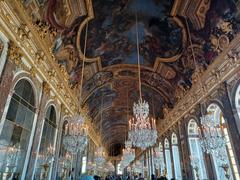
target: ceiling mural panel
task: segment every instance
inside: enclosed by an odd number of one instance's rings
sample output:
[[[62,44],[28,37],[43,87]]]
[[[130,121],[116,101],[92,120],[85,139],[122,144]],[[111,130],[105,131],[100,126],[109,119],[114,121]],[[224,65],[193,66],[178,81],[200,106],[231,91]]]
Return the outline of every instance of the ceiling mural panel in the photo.
[[[52,50],[57,62],[70,76],[69,85],[79,92],[83,55],[83,49],[86,21],[88,21],[88,32],[86,60],[82,93],[85,105],[89,107],[89,114],[92,118],[92,122],[96,124],[97,132],[101,126],[100,112],[103,111],[103,142],[106,147],[119,148],[124,144],[126,124],[126,117],[132,115],[132,104],[139,99],[138,83],[136,37],[136,11],[138,16],[138,21],[137,25],[139,34],[141,70],[141,77],[143,93],[143,99],[149,102],[150,113],[163,121],[165,113],[171,110],[178,101],[186,94],[193,84],[198,82],[197,78],[215,59],[229,44],[240,30],[240,5],[233,0],[161,0],[92,0],[80,0],[76,7],[73,0],[61,0],[57,6],[55,0],[43,1],[49,6],[39,6],[42,18],[59,31]],[[101,98],[103,98],[103,106],[101,109]],[[189,40],[189,34],[192,41],[192,47]],[[195,56],[196,62],[194,62],[193,51]],[[188,35],[187,24],[190,31]],[[60,13],[66,11],[70,13]]]
[[[89,29],[87,45],[87,57],[90,58],[100,57],[102,66],[103,67],[119,64],[137,64],[136,33],[136,12],[138,15],[138,24],[137,22],[140,47],[140,62],[146,66],[153,66],[157,57],[166,58],[171,58],[181,53],[183,45],[182,46],[183,40],[182,29],[178,21],[170,17],[170,13],[173,2],[172,0],[164,0],[160,1],[152,0],[120,0],[118,1],[106,0],[103,4],[101,0],[95,0],[93,3],[95,18],[89,22]],[[82,33],[82,37],[84,37],[84,33]]]

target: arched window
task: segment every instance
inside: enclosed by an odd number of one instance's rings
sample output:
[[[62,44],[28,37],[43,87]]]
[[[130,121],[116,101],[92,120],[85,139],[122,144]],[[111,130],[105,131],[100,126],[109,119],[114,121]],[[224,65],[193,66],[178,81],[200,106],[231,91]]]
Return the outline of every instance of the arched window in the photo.
[[[239,119],[240,119],[240,85],[239,83],[237,90],[236,89],[235,100],[235,105]],[[239,123],[240,125],[240,122]],[[240,129],[239,130],[240,132]]]
[[[234,173],[235,179],[239,179],[239,172],[237,167],[236,162],[235,156],[233,151],[232,146],[229,135],[226,122],[223,116],[223,114],[219,106],[215,104],[210,104],[207,109],[208,113],[213,115],[213,120],[223,127],[222,132],[225,137],[226,141],[226,148],[223,148],[221,152],[221,155],[229,166],[231,167],[229,170],[229,174],[231,175],[230,179],[234,179],[233,176],[232,172]],[[220,162],[219,158],[214,154],[212,154],[212,157],[214,162],[215,170],[217,177],[219,180],[224,178],[225,177],[223,168],[220,166],[222,166],[222,162]]]
[[[195,159],[197,163],[197,167],[199,168],[199,173],[200,179],[207,179],[207,176],[204,162],[202,149],[200,146],[199,139],[198,126],[195,120],[193,120],[193,119],[189,121],[188,128],[188,140],[190,149],[191,157]],[[194,169],[192,168],[194,175],[194,179],[197,180],[196,173]]]
[[[160,155],[159,154],[160,158],[159,156],[160,160],[160,174],[164,174],[165,166],[164,158],[163,147],[162,143],[160,141],[159,145],[159,149]]]
[[[7,58],[8,48],[8,43],[9,41],[5,35],[1,32],[0,33],[0,77],[1,77],[3,70],[4,69]]]
[[[172,135],[172,147],[173,159],[174,165],[175,179],[180,179],[178,180],[182,179],[181,170],[181,166],[179,152],[178,143],[178,139],[176,134],[174,132]]]
[[[69,154],[67,152],[63,143],[63,138],[65,134],[65,129],[66,125],[68,122],[69,121],[65,120],[62,127],[61,141],[59,155],[58,171],[58,176],[61,177],[65,175],[63,174],[67,172],[64,171],[67,171],[63,168],[66,168],[66,164],[69,163]]]
[[[167,178],[170,179],[173,177],[172,174],[172,165],[171,160],[170,147],[168,139],[166,138],[164,142],[165,156],[166,166],[167,174]]]
[[[82,159],[82,166],[81,173],[84,174],[86,173],[87,157],[85,156],[83,156]]]
[[[14,172],[20,179],[23,174],[23,169],[27,164],[26,154],[29,153],[30,139],[31,134],[33,130],[33,124],[36,107],[35,109],[35,101],[34,92],[31,84],[26,79],[22,79],[15,85],[14,92],[11,98],[7,113],[0,136],[0,171],[6,174],[10,172]],[[0,175],[0,179],[8,178]]]
[[[49,106],[45,115],[45,119],[43,128],[42,133],[40,146],[38,154],[38,159],[36,168],[35,173],[36,178],[40,178],[41,176],[42,165],[47,163],[50,167],[50,170],[48,174],[48,179],[49,179],[51,175],[52,163],[53,158],[49,158],[52,153],[55,153],[51,151],[54,150],[55,145],[56,133],[56,126],[57,128],[56,121],[56,113],[55,109],[53,105],[52,105],[50,106]]]

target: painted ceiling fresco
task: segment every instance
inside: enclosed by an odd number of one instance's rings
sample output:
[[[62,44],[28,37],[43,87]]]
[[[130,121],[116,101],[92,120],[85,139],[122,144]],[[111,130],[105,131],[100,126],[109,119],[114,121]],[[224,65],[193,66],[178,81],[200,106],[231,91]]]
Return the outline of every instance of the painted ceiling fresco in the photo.
[[[89,114],[96,125],[96,131],[99,131],[100,124],[103,128],[102,139],[106,147],[120,147],[124,142],[125,137],[123,133],[127,126],[126,119],[127,115],[131,116],[133,102],[138,99],[137,65],[136,32],[136,12],[138,16],[137,26],[139,34],[141,67],[141,75],[143,86],[143,98],[149,102],[151,110],[151,115],[155,115],[157,119],[164,120],[164,114],[170,110],[186,94],[193,84],[197,82],[195,78],[205,70],[225,48],[227,48],[240,29],[240,5],[233,0],[200,0],[196,1],[188,0],[103,0],[92,0],[92,7],[93,19],[89,18],[86,61],[84,76],[83,93],[84,105],[89,106]],[[69,84],[72,89],[79,89],[81,73],[85,26],[79,31],[90,13],[81,9],[81,16],[71,20],[72,24],[63,21],[70,15],[75,18],[78,14],[69,10],[67,14],[62,13],[64,8],[75,6],[66,0],[59,0],[60,4],[56,4],[56,0],[50,0],[44,3],[48,5],[43,16],[50,25],[58,29],[58,35],[54,45],[53,52],[60,66],[65,68],[70,75]],[[194,63],[188,35],[186,22],[188,22],[194,53],[196,57],[196,64]],[[101,124],[100,115],[101,110],[103,114],[103,120]],[[127,108],[127,99],[126,94],[128,94],[128,100],[129,108]],[[79,0],[83,5],[86,0]],[[63,7],[64,2],[69,4]],[[100,105],[103,98],[103,106]]]
[[[95,15],[95,18],[89,22],[89,26],[87,46],[87,58],[101,57],[102,66],[104,67],[117,64],[137,64],[136,33],[136,14],[138,17],[138,24],[137,22],[140,48],[140,57],[141,63],[147,66],[153,66],[156,57],[167,58],[173,57],[181,52],[182,48],[182,30],[178,23],[174,19],[170,17],[170,12],[173,4],[173,0],[164,0],[160,1],[152,0],[117,0],[119,1],[105,0],[103,4],[101,0],[95,0],[93,3],[93,7]]]

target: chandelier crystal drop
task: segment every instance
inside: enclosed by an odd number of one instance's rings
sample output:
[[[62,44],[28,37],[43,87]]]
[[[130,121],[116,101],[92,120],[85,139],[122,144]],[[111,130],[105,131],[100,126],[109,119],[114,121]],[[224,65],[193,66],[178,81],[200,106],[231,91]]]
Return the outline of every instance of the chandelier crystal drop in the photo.
[[[75,154],[78,152],[82,152],[85,148],[87,144],[87,129],[83,124],[84,121],[82,116],[75,116],[75,117],[68,121],[68,122],[65,126],[65,134],[63,138],[63,143],[67,151],[68,151],[73,154]]]
[[[203,150],[205,152],[209,154],[213,154],[218,152],[222,147],[225,147],[226,143],[226,141],[223,133],[222,128],[219,123],[215,121],[214,117],[212,114],[208,114],[201,117],[201,128],[203,132],[203,136],[200,136],[200,143]],[[198,133],[201,135],[201,132]]]

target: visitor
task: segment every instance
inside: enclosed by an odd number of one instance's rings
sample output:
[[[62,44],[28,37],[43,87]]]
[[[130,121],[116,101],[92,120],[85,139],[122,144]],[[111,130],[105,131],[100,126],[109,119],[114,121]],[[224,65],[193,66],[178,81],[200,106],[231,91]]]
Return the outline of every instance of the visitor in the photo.
[[[74,168],[71,168],[73,169],[69,172],[69,176],[68,179],[70,180],[74,180]]]
[[[163,176],[161,176],[161,177],[156,180],[167,180],[167,178]]]
[[[141,173],[139,173],[139,175],[138,180],[144,180],[144,178],[143,178]]]
[[[182,176],[182,180],[187,180],[187,176],[185,170],[182,170],[183,174]]]
[[[151,180],[156,180],[156,178],[154,174],[151,175]]]

